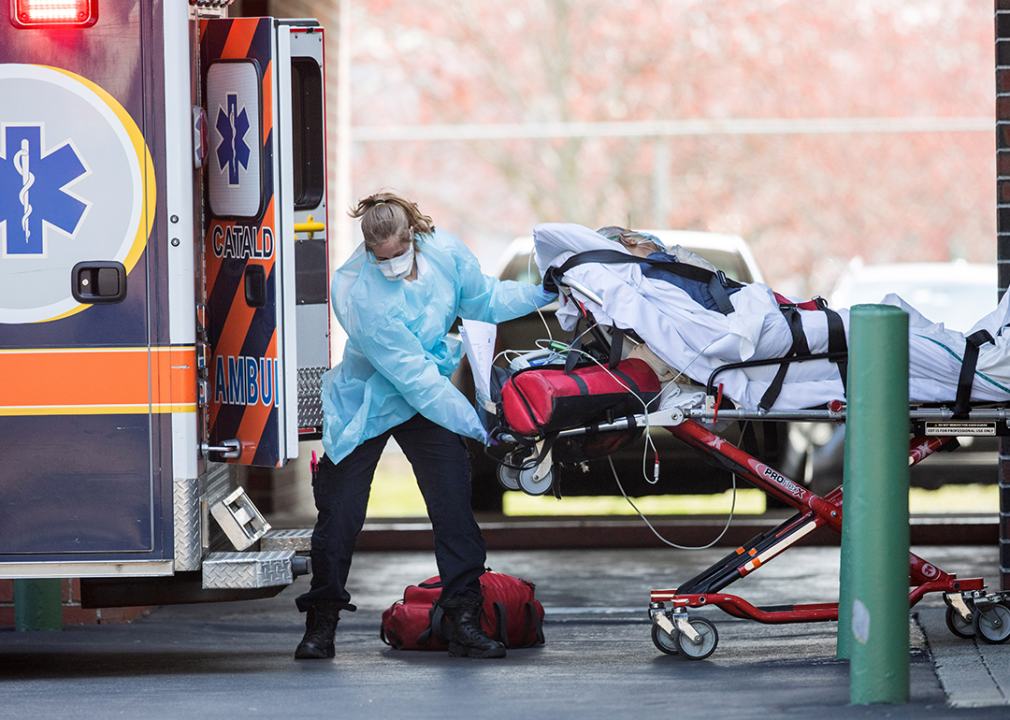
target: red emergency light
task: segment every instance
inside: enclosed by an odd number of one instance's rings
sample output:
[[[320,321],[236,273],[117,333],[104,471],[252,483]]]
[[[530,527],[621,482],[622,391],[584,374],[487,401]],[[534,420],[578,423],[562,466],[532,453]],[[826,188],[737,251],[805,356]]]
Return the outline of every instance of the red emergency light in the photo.
[[[95,24],[98,18],[98,0],[10,0],[11,21],[14,26],[20,28],[69,27],[88,27]]]

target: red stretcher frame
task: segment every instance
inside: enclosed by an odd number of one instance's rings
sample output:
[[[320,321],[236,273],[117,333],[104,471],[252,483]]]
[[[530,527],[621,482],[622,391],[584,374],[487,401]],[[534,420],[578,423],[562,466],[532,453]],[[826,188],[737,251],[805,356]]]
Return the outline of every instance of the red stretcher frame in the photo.
[[[672,434],[690,446],[718,460],[755,487],[797,509],[799,513],[775,528],[756,537],[678,588],[651,591],[651,604],[671,603],[674,610],[715,606],[732,616],[770,624],[838,620],[838,603],[802,604],[760,608],[735,595],[720,592],[723,588],[753,572],[817,529],[825,527],[842,534],[842,487],[821,498],[692,420],[684,420],[681,424],[666,427]],[[966,593],[983,591],[985,582],[980,578],[960,579],[910,552],[910,608],[929,593]],[[915,465],[956,438],[915,436],[910,442],[910,466]]]

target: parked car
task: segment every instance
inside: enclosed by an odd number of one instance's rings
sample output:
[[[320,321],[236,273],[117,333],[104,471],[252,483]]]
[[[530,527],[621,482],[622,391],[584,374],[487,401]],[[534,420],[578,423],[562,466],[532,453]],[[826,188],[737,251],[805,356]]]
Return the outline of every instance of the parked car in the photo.
[[[993,264],[970,264],[964,261],[941,263],[913,263],[866,265],[858,258],[852,261],[836,284],[829,298],[831,307],[837,308],[881,301],[889,293],[895,293],[931,321],[942,322],[950,329],[966,332],[983,316],[995,308],[997,301],[997,266]],[[996,438],[959,438],[962,448],[951,454],[939,453],[912,469],[912,485],[932,489],[946,483],[977,483],[996,482]],[[808,485],[820,495],[842,483],[845,425],[817,424],[795,424],[792,429],[794,434],[805,436],[810,445],[804,476]],[[802,437],[795,440],[802,445]]]
[[[650,434],[661,459],[659,483],[651,484],[643,472],[643,457],[647,447],[645,437],[611,456],[623,486],[631,497],[658,494],[687,494],[723,492],[732,486],[731,472],[690,448],[661,428],[654,428]],[[669,246],[678,245],[701,256],[725,272],[728,277],[744,282],[763,281],[763,276],[746,242],[738,236],[689,231],[647,230]],[[537,341],[549,338],[568,340],[570,333],[562,330],[555,316],[558,305],[554,303],[544,308],[541,314],[534,313],[499,325],[496,350],[531,350],[537,348]],[[790,477],[803,469],[803,448],[792,446],[787,426],[773,423],[754,423],[754,447],[752,453]],[[562,495],[611,495],[620,493],[607,459],[600,459],[577,466],[555,467]],[[501,509],[502,489],[497,481],[497,464],[478,442],[469,443],[472,460],[474,508],[478,510],[492,511]],[[540,283],[540,274],[535,262],[531,261],[532,237],[515,240],[504,254],[498,275],[501,279]],[[473,393],[471,370],[465,361],[453,381],[472,399]],[[734,425],[723,434],[731,442],[740,443],[740,428]],[[651,479],[653,463],[650,449],[647,465]],[[500,457],[499,447],[486,451]],[[793,439],[806,439],[801,434]]]

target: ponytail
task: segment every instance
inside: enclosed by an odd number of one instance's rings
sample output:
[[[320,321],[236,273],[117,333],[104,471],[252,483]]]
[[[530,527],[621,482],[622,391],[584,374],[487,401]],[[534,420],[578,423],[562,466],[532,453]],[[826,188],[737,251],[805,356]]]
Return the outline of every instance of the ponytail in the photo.
[[[417,236],[433,233],[434,226],[430,217],[422,214],[415,203],[392,193],[382,192],[367,197],[359,201],[356,207],[349,211],[349,215],[354,218],[361,218],[361,226],[366,248],[370,250],[394,236],[404,241],[412,240],[416,251],[418,248]],[[413,227],[413,238],[408,234]]]

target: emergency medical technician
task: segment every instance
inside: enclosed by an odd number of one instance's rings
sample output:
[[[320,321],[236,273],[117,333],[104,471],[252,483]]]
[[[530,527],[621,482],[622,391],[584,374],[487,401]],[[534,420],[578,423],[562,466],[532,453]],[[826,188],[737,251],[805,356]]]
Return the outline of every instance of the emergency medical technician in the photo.
[[[333,310],[348,336],[342,362],[323,376],[324,454],[312,482],[318,517],[313,534],[311,556],[313,573],[310,591],[297,598],[298,610],[307,613],[306,632],[294,655],[300,659],[334,657],[334,634],[340,610],[354,610],[346,584],[357,535],[363,526],[372,478],[386,441],[393,436],[411,463],[433,527],[436,560],[443,587],[439,602],[451,626],[449,655],[472,657],[505,657],[505,648],[482,631],[479,616],[483,603],[479,579],[485,569],[485,544],[472,512],[469,468],[463,435],[490,443],[473,407],[448,380],[461,358],[460,342],[446,336],[457,317],[497,323],[524,315],[557,297],[532,284],[499,280],[483,275],[476,259],[460,240],[438,228],[409,201],[390,193],[379,193],[361,201],[351,215],[360,219],[364,242],[335,274],[330,291]]]

